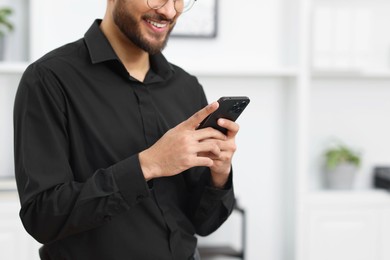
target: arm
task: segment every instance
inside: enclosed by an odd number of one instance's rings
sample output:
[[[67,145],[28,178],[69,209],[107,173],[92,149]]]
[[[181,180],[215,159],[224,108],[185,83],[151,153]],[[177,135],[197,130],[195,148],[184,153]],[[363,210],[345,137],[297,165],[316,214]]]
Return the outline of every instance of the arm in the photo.
[[[68,125],[66,114],[65,99],[55,75],[34,65],[26,71],[21,81],[16,98],[14,112],[15,144],[15,172],[21,204],[20,216],[27,231],[41,243],[48,243],[102,225],[112,217],[130,209],[143,197],[147,197],[149,193],[140,167],[137,154],[132,156],[107,168],[82,174],[92,177],[81,180],[75,173],[70,161],[69,150],[70,144],[67,131]]]

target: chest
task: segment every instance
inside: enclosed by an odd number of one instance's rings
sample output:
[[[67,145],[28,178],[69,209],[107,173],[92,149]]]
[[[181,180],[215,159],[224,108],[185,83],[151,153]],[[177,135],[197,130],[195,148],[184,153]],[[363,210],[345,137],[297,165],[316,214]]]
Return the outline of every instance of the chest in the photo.
[[[98,76],[93,78],[79,79],[75,82],[67,81],[64,85],[65,107],[67,119],[67,132],[74,169],[79,165],[88,166],[88,170],[80,168],[80,172],[90,172],[100,168],[104,168],[139,152],[147,148],[160,138],[165,132],[187,118],[198,109],[199,105],[190,94],[172,83],[146,85],[121,78],[111,78]]]

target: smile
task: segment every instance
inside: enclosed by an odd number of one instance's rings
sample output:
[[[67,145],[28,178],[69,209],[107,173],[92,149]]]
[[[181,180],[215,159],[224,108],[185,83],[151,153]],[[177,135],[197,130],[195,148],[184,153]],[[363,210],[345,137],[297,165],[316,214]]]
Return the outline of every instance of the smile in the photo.
[[[146,20],[147,22],[154,26],[158,28],[163,28],[167,27],[168,24],[166,23],[159,23],[154,21],[148,20]]]

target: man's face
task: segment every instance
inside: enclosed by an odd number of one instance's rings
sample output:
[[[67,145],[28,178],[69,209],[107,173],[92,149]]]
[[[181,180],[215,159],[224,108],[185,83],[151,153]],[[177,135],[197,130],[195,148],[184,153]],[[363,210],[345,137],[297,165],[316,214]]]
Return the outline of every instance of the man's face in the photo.
[[[174,11],[173,2],[170,0],[165,7],[157,10],[150,9],[147,5],[145,0],[117,0],[116,4],[113,11],[113,18],[116,25],[127,38],[137,46],[150,54],[154,54],[160,51],[165,47],[169,37],[169,35],[173,28],[179,14]]]

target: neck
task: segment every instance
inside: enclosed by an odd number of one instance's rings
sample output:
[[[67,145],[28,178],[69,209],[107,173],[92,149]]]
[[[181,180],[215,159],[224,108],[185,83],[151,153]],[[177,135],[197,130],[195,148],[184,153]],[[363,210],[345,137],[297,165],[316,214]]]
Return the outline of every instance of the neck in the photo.
[[[106,17],[104,18],[100,26],[101,29],[107,38],[115,52],[131,76],[142,82],[144,79],[150,67],[149,54],[137,46],[126,37],[123,34],[111,20]]]

